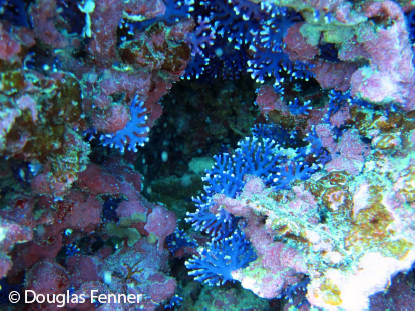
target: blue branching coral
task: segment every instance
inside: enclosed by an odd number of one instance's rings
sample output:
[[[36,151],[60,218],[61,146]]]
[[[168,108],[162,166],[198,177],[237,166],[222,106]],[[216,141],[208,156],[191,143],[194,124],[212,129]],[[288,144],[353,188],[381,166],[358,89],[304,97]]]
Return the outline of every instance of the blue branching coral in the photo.
[[[195,5],[194,15],[197,22],[195,33],[188,37],[187,41],[192,49],[193,60],[189,65],[184,76],[188,79],[193,76],[197,78],[204,72],[213,77],[237,78],[246,73],[250,73],[252,78],[260,82],[264,82],[266,77],[275,77],[276,86],[283,81],[280,71],[284,70],[290,75],[290,79],[302,78],[307,79],[313,75],[302,62],[292,62],[283,50],[284,45],[283,40],[289,27],[302,19],[301,15],[290,9],[269,4],[256,4],[247,0],[235,0],[223,1],[213,0],[211,1],[201,1]]]
[[[349,91],[343,93],[340,91],[331,90],[329,94],[329,103],[326,115],[323,121],[328,124],[332,125],[335,139],[339,139],[347,130],[349,126],[343,122],[343,124],[334,126],[331,123],[330,118],[342,108],[346,105],[356,105],[365,108],[370,108],[374,106],[372,104],[364,100],[352,97],[350,89]],[[393,104],[390,108],[393,109]]]
[[[283,172],[287,172],[286,167],[293,167],[292,163],[296,163],[295,167],[304,166],[305,158],[311,156],[318,161],[324,154],[323,164],[327,163],[326,153],[320,140],[317,136],[314,130],[305,137],[304,141],[307,145],[304,147],[299,147],[295,148],[295,142],[299,140],[294,132],[288,135],[288,132],[277,127],[269,126],[262,126],[262,130],[258,130],[259,127],[253,130],[254,137],[248,137],[238,143],[239,148],[235,150],[235,155],[228,157],[230,162],[222,172],[226,176],[231,176],[231,178],[227,178],[224,189],[238,189],[231,192],[227,191],[214,191],[217,193],[224,193],[231,197],[235,197],[236,193],[242,190],[244,184],[243,175],[248,174],[257,176],[263,178],[266,184],[273,183],[274,175]],[[207,186],[207,194],[211,196],[212,190],[221,189],[218,185],[222,181],[223,175],[219,174],[223,165],[223,164],[214,167],[214,172],[208,171],[206,175],[213,175],[215,178],[204,179],[216,187]],[[286,138],[291,144],[291,148],[287,143]],[[234,178],[238,182],[233,182]],[[318,169],[314,168],[314,172]],[[277,190],[282,189],[277,187]]]
[[[137,146],[142,146],[148,141],[148,137],[142,137],[149,131],[149,127],[144,126],[147,119],[147,116],[144,114],[147,108],[143,107],[144,103],[143,101],[138,101],[138,96],[136,95],[132,101],[130,106],[131,120],[127,124],[124,129],[118,131],[114,134],[101,135],[100,139],[103,141],[103,145],[106,146],[108,145],[112,147],[120,149],[121,152],[124,152],[126,146],[128,145],[127,150],[137,152]]]
[[[299,101],[298,98],[295,98],[293,102],[290,101],[288,107],[291,114],[296,115],[301,115],[303,114],[308,115],[310,110],[313,108],[310,106],[311,101],[310,100],[303,103],[303,105],[299,105]]]
[[[288,286],[284,291],[281,296],[283,297],[292,303],[294,302],[294,297],[300,292],[305,292],[307,291],[307,287],[310,282],[310,278],[308,276],[304,276],[302,280],[298,283],[293,285]],[[300,303],[295,306],[298,308],[303,305],[309,305],[308,300],[304,298],[303,298]]]
[[[212,286],[215,285],[222,285],[229,281],[233,281],[232,272],[241,268],[247,267],[251,261],[256,260],[257,256],[250,242],[245,237],[245,233],[238,231],[236,231],[232,236],[219,242],[217,241],[209,244],[209,249],[205,248],[201,249],[199,255],[195,256],[187,261],[185,264],[188,269],[190,269],[189,275],[194,275],[196,280]]]
[[[241,190],[244,183],[242,179],[247,172],[243,161],[237,161],[241,159],[226,153],[214,157],[216,163],[214,167],[210,170],[206,172],[206,176],[202,180],[209,183],[209,186],[205,186],[204,189],[207,195],[210,197],[217,193],[222,193],[230,197],[235,197],[236,193]]]
[[[222,208],[216,215],[210,212],[210,207],[214,205],[213,196],[217,194],[223,194],[234,199],[241,192],[245,184],[244,175],[248,174],[257,176],[262,178],[266,184],[275,188],[275,190],[288,189],[294,180],[307,180],[331,159],[330,155],[324,148],[314,129],[302,142],[305,146],[294,148],[300,140],[295,131],[291,133],[277,126],[259,125],[253,129],[254,136],[245,138],[238,143],[239,147],[232,156],[226,153],[215,157],[216,163],[212,169],[206,171],[206,176],[202,179],[209,184],[204,187],[206,193],[200,198],[192,198],[198,208],[195,213],[187,213],[186,222],[191,222],[195,229],[209,233],[216,239],[221,239],[232,234],[236,227],[237,219]],[[313,160],[311,164],[305,158]]]
[[[271,184],[277,189],[285,189],[289,188],[290,184],[296,180],[306,180],[310,178],[313,173],[317,171],[317,169],[311,165],[305,162],[297,161],[299,162],[291,162],[277,173],[272,176],[272,180]]]
[[[255,137],[269,138],[279,142],[278,143],[281,147],[288,148],[296,145],[296,137],[297,131],[292,131],[290,132],[280,126],[274,125],[261,124],[257,124],[252,128],[252,132]]]
[[[221,207],[216,215],[209,211],[209,206],[214,204],[212,199],[206,199],[207,203],[205,203],[198,198],[192,198],[198,208],[195,213],[191,213],[187,212],[185,220],[187,222],[191,222],[193,227],[197,231],[202,231],[212,236],[214,240],[219,240],[231,235],[234,231],[237,225],[238,219],[229,213]]]
[[[179,297],[176,293],[170,300],[168,305],[165,305],[165,308],[170,309],[174,309],[172,308],[178,307],[180,306],[183,300],[183,298]]]
[[[260,177],[264,180],[265,184],[277,190],[289,188],[292,182],[296,180],[306,180],[332,158],[324,148],[314,129],[301,141],[295,131],[291,133],[277,126],[257,125],[253,130],[253,137],[247,137],[239,142],[239,146],[232,155],[226,153],[215,157],[216,163],[212,169],[206,171],[206,176],[202,179],[209,184],[205,188],[205,194],[200,198],[193,199],[198,208],[195,213],[187,213],[186,222],[192,222],[192,226],[196,229],[212,235],[212,242],[199,250],[199,254],[187,261],[185,266],[191,270],[188,275],[194,275],[196,280],[211,285],[222,285],[228,281],[232,281],[232,271],[248,266],[256,257],[250,242],[245,239],[245,234],[238,229],[238,218],[228,212],[221,205],[218,210],[213,199],[214,194],[224,194],[229,197],[236,198],[245,185],[244,175],[248,174]],[[212,213],[211,210],[217,210],[217,214]]]

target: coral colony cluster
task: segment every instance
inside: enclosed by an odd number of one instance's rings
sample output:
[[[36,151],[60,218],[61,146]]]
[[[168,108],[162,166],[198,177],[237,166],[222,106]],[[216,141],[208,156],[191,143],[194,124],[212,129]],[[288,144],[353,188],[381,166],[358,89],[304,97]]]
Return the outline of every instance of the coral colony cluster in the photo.
[[[0,0],[0,286],[1,308],[63,310],[200,309],[281,309],[358,310],[413,309],[415,298],[415,100],[414,48],[415,36],[415,7],[413,1],[271,0]],[[17,291],[23,298],[13,305],[9,295]]]

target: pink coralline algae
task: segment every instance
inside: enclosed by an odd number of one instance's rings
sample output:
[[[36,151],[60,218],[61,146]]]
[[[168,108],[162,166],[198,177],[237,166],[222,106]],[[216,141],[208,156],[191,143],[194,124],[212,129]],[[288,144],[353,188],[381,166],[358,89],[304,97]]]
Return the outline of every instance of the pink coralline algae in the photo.
[[[407,111],[413,110],[413,103],[410,95],[412,91],[414,73],[412,61],[412,53],[404,13],[397,3],[390,1],[375,2],[367,1],[361,10],[352,11],[348,3],[339,6],[335,5],[328,10],[334,10],[328,14],[334,19],[331,23],[325,25],[319,22],[312,22],[312,15],[305,15],[306,23],[302,25],[295,25],[291,27],[285,40],[289,54],[291,59],[308,60],[316,66],[311,69],[322,87],[345,91],[351,86],[352,95],[382,105],[393,102],[397,102]],[[322,43],[332,43],[338,46],[338,62],[330,62],[318,57],[319,53],[315,48]],[[359,65],[364,59],[370,64],[363,66]],[[348,17],[343,16],[347,10]],[[372,21],[379,20],[377,25]],[[321,34],[321,40],[317,35]]]
[[[403,13],[397,4],[391,1],[387,1],[382,3],[376,3],[368,4],[364,11],[366,16],[371,19],[376,18],[393,21],[393,24],[386,29],[379,29],[374,31],[369,28],[361,31],[359,40],[363,50],[362,53],[368,55],[370,63],[370,67],[363,67],[353,74],[352,79],[352,93],[357,95],[362,98],[367,99],[379,103],[384,103],[393,101],[401,103],[405,109],[411,109],[411,106],[405,105],[404,102],[409,96],[409,92],[414,76],[414,72],[412,64],[412,53]],[[343,58],[353,58],[350,53],[359,46],[351,48],[346,45],[340,53],[344,53]]]
[[[217,308],[357,310],[374,309],[410,309],[413,304],[415,280],[415,91],[414,81],[415,5],[407,1],[285,0],[231,0],[227,1],[157,0],[78,0],[0,0],[0,303],[3,308],[61,310],[144,310]],[[10,305],[13,291],[34,300]]]
[[[334,142],[333,134],[330,129],[322,125],[316,127],[316,130],[319,136],[323,138],[323,144],[330,152],[333,156],[332,161],[327,165],[326,170],[330,172],[334,170],[339,171],[345,170],[353,175],[358,175],[363,168],[364,162],[364,157],[368,155],[370,151],[369,146],[361,141],[356,131],[348,131],[340,138],[338,143]]]
[[[265,85],[257,90],[258,95],[257,96],[256,103],[260,109],[262,114],[266,117],[268,116],[269,112],[276,110],[280,111],[284,115],[290,114],[289,112],[282,102],[281,96],[278,96],[274,91],[273,86]]]
[[[65,292],[69,285],[69,278],[64,268],[50,260],[45,260],[37,263],[29,272],[27,278],[27,289],[39,293],[46,295],[61,294]]]
[[[11,267],[8,254],[12,244],[33,240],[15,247],[12,253],[14,273],[29,268],[25,288],[45,295],[66,293],[69,288],[78,289],[90,281],[105,283],[105,268],[109,263],[113,270],[121,258],[115,258],[103,249],[99,254],[68,257],[68,261],[63,265],[56,263],[54,259],[64,244],[69,245],[80,238],[91,239],[90,244],[100,236],[119,236],[123,232],[138,232],[133,243],[137,250],[127,253],[137,261],[132,263],[130,258],[125,260],[125,283],[129,278],[133,281],[136,273],[142,285],[134,290],[138,294],[149,296],[144,305],[153,308],[173,295],[176,282],[164,274],[167,270],[165,263],[167,252],[163,247],[165,237],[174,231],[176,220],[174,213],[168,211],[163,207],[148,203],[140,194],[141,188],[141,176],[127,165],[122,165],[113,159],[107,162],[104,169],[97,165],[90,164],[80,176],[76,183],[78,190],[71,190],[70,194],[61,201],[55,202],[44,194],[42,199],[36,204],[43,209],[40,219],[33,216],[33,202],[28,201],[16,202],[16,209],[2,215],[7,219],[2,222],[3,241],[4,275]],[[129,201],[123,209],[120,203],[119,225],[115,231],[111,225],[111,219],[102,219],[104,196],[111,196]],[[147,255],[151,252],[151,256],[147,258],[155,265],[154,271],[150,273],[148,264],[137,257],[141,251]],[[105,290],[126,293],[121,283]],[[140,235],[144,238],[152,234],[151,243],[140,240]],[[32,229],[36,227],[36,235],[32,237]],[[163,288],[167,291],[162,296],[159,291]],[[145,269],[148,280],[142,279]],[[73,250],[67,245],[67,253]],[[158,283],[152,287],[146,284]],[[130,212],[122,211],[129,207]],[[20,221],[18,224],[11,221]]]
[[[7,272],[11,269],[12,263],[8,254],[12,247],[16,243],[20,243],[30,241],[32,238],[32,232],[26,227],[22,227],[17,224],[7,220],[1,218],[1,228],[2,232],[1,243],[1,266],[0,273],[2,277],[6,276]]]
[[[148,220],[146,226],[143,228],[148,232],[154,234],[158,239],[158,243],[159,251],[161,251],[164,245],[165,237],[171,234],[176,226],[175,217],[173,212],[167,211],[161,207],[155,207],[152,212],[152,213],[148,215]]]

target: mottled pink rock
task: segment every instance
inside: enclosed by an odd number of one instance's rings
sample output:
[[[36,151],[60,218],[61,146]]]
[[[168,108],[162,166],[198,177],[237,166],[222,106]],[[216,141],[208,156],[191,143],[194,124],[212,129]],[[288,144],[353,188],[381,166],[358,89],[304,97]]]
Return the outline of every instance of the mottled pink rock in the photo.
[[[101,281],[100,273],[103,268],[103,264],[101,260],[97,257],[78,255],[76,255],[70,258],[69,258],[66,265],[66,269],[70,277],[70,281],[71,285],[77,288],[81,287],[84,283],[96,281]]]
[[[81,172],[78,176],[76,183],[80,189],[88,190],[92,195],[101,194],[113,194],[118,192],[119,181],[113,176],[107,173],[98,165],[90,163],[85,171]]]
[[[32,240],[33,236],[32,230],[29,228],[24,226],[20,226],[12,221],[6,220],[0,217],[0,229],[1,233],[0,254],[0,278],[6,276],[7,272],[11,269],[12,263],[7,253],[11,250],[15,243],[21,243],[26,242]]]
[[[348,120],[351,118],[350,113],[350,106],[347,105],[340,108],[339,111],[338,111],[330,117],[330,123],[332,126],[339,127],[345,124],[346,120]]]
[[[50,168],[45,166],[45,169],[34,177],[31,183],[31,186],[33,193],[42,195],[46,194],[50,195],[63,196],[68,188],[69,184],[64,182],[54,181],[51,177]]]
[[[91,232],[95,231],[96,226],[101,223],[102,202],[93,196],[85,196],[85,194],[73,190],[68,198],[68,202],[73,202],[74,206],[70,214],[67,215],[64,220],[67,228],[82,230],[86,232]]]
[[[180,22],[172,26],[171,30],[169,34],[172,38],[173,40],[180,41],[185,39],[186,35],[187,34],[193,31],[194,27],[195,27],[195,23],[193,19],[189,19]]]
[[[301,34],[300,29],[304,23],[296,23],[288,29],[285,37],[284,38],[284,42],[286,46],[284,50],[289,56],[291,61],[303,61],[313,59],[317,54],[318,56],[319,51],[318,47],[309,44],[306,38]]]
[[[32,97],[28,95],[24,95],[17,100],[16,103],[20,110],[30,109],[32,115],[32,119],[33,123],[36,123],[38,116],[37,110],[36,107],[36,102]]]
[[[415,304],[415,296],[411,287],[408,283],[410,283],[409,279],[405,280],[404,274],[399,274],[391,280],[391,284],[388,288],[386,292],[381,292],[376,294],[369,297],[370,301],[370,309],[375,310],[411,310]]]
[[[154,105],[155,104],[169,91],[172,85],[171,83],[168,83],[160,79],[154,81],[150,88],[148,94],[147,92],[147,97],[145,103],[146,108],[150,111]]]
[[[147,209],[143,204],[142,200],[138,200],[136,201],[124,201],[120,203],[116,211],[117,216],[121,218],[132,219],[136,219],[136,217],[140,217],[138,218],[142,220],[146,219]],[[142,215],[137,215],[140,214]]]
[[[318,136],[321,140],[324,147],[327,148],[332,154],[337,146],[337,145],[334,140],[334,139],[331,127],[327,124],[320,124],[315,127],[316,132]]]
[[[103,0],[95,2],[95,10],[90,14],[91,20],[91,31],[92,35],[91,40],[87,46],[87,50],[94,59],[99,67],[110,67],[113,62],[118,59],[118,55],[116,51],[116,32],[123,15],[123,2],[116,0]]]
[[[75,296],[80,297],[80,295],[84,295],[84,297],[90,297],[92,290],[96,290],[97,293],[106,295],[111,293],[107,286],[101,282],[95,281],[83,283],[81,287],[72,294]],[[71,300],[69,304],[66,305],[66,307],[71,308],[78,310],[92,310],[96,309],[96,305],[89,299],[85,299],[85,302],[81,303],[80,301],[75,300]],[[106,307],[111,310],[117,310],[122,308],[121,304],[106,304],[105,308]]]
[[[338,91],[346,92],[350,87],[350,80],[352,76],[359,67],[359,65],[355,63],[349,62],[345,62],[333,63],[320,59],[315,59],[309,62],[315,66],[310,69],[314,74],[316,79],[320,84],[324,88],[332,88]]]
[[[69,278],[67,272],[64,268],[53,261],[45,259],[45,260],[38,262],[33,268],[28,271],[26,279],[26,289],[35,291],[37,295],[38,294],[49,295],[65,293],[69,286]]]
[[[326,164],[325,168],[328,172],[335,170],[344,170],[353,175],[358,175],[362,171],[364,164],[364,157],[370,154],[370,146],[362,142],[359,135],[356,130],[347,130],[340,139],[337,146],[331,144],[331,150],[332,160]]]
[[[246,175],[245,174],[244,179],[246,181],[246,185],[244,187],[243,192],[245,196],[249,197],[250,195],[260,193],[264,191],[266,187],[262,179],[262,178],[252,175]]]
[[[4,234],[8,233],[9,234],[13,233],[17,235],[20,230],[18,226],[27,227],[27,230],[32,229],[37,225],[37,218],[42,218],[37,215],[36,220],[33,214],[33,209],[37,204],[37,200],[33,198],[22,196],[10,202],[11,209],[4,209],[0,211],[0,224],[1,230]],[[10,246],[9,245],[6,239],[2,239],[2,246],[6,248]]]
[[[292,188],[293,192],[293,196],[289,198],[292,200],[288,203],[288,208],[291,210],[299,210],[306,214],[311,213],[317,206],[317,202],[314,196],[310,191],[305,188],[304,184],[300,184],[302,185],[294,186]]]
[[[66,36],[57,29],[61,27],[57,26],[59,17],[56,0],[39,0],[30,7],[30,14],[32,22],[34,26],[33,28],[34,34],[36,39],[50,46],[54,49],[62,49],[67,48],[71,46],[76,47],[80,42],[76,37]]]
[[[236,280],[239,280],[244,288],[252,290],[255,294],[263,298],[271,299],[279,296],[286,285],[297,283],[300,279],[299,277],[302,273],[306,274],[307,270],[305,258],[295,249],[279,242],[274,242],[272,232],[264,229],[261,221],[255,221],[249,220],[248,227],[244,230],[255,249],[259,259],[249,265],[250,272],[248,273],[242,269],[233,272],[232,275]],[[259,274],[255,274],[254,270],[261,271]]]
[[[172,278],[165,275],[161,273],[157,273],[150,276],[147,281],[148,281],[150,285],[145,291],[147,295],[149,295],[154,302],[161,302],[173,296],[176,288],[176,281]]]
[[[161,0],[135,0],[129,1],[124,3],[124,8],[123,6],[124,11],[128,16],[132,16],[137,15],[145,16],[146,19],[150,19],[155,17],[159,15],[164,15],[166,8],[164,2]]]
[[[402,108],[406,111],[411,111],[415,110],[415,85],[411,85],[413,86],[409,86],[409,94],[405,101],[402,105]]]
[[[93,115],[92,119],[94,123],[95,128],[99,131],[106,133],[114,133],[118,131],[123,129],[130,120],[131,117],[129,112],[129,108],[124,105],[113,103],[109,108],[105,110]]]
[[[174,213],[160,206],[156,206],[148,217],[147,223],[144,228],[147,232],[152,233],[158,238],[158,248],[160,252],[163,248],[165,238],[169,235],[173,233],[176,226],[176,218]]]
[[[33,240],[27,243],[21,244],[17,244],[13,250],[12,255],[13,261],[13,265],[11,275],[15,274],[25,269],[29,269],[31,267],[36,263],[46,258],[53,260],[55,258],[62,247],[62,233],[50,237],[46,236],[44,238],[42,234],[37,234],[41,236],[36,238],[37,242]],[[46,229],[44,234],[47,234],[47,226]]]
[[[275,93],[273,85],[265,85],[258,89],[257,94],[256,104],[258,105],[260,109],[262,114],[266,117],[272,111],[277,109],[284,115],[289,115],[290,113],[287,107],[283,102],[281,96]]]
[[[246,218],[255,217],[255,215],[250,208],[247,208],[247,205],[239,200],[228,197],[226,195],[222,194],[215,194],[214,197],[214,201],[218,204],[216,205],[222,206],[224,207],[226,211],[236,216],[241,217],[241,216]]]
[[[364,8],[365,15],[369,18],[374,19],[378,19],[382,22],[390,24],[387,28],[377,25],[373,27],[365,27],[360,30],[358,48],[364,51],[365,56],[369,61],[371,65],[358,69],[353,75],[351,81],[353,95],[375,103],[384,104],[392,102],[399,102],[406,108],[405,101],[408,97],[413,84],[414,72],[412,61],[413,56],[408,34],[404,15],[400,7],[396,2],[390,1],[385,1],[381,2],[374,2],[367,4]]]
[[[20,44],[15,40],[6,32],[3,30],[3,26],[0,22],[0,59],[5,60],[10,60],[16,55],[20,52]]]

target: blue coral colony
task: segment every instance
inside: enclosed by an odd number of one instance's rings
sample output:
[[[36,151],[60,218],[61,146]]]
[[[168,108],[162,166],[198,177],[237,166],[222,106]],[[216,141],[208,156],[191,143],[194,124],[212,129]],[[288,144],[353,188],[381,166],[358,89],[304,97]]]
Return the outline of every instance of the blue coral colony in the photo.
[[[415,273],[415,99],[413,55],[415,5],[407,1],[370,1],[214,0],[210,1],[192,0],[34,0],[0,0],[0,156],[0,271],[1,306],[9,308],[11,302],[23,307],[24,301],[10,301],[14,294],[30,293],[30,308],[151,309],[269,309],[278,304],[286,308],[312,307],[334,310],[405,309],[415,304]],[[116,301],[105,297],[141,297],[136,301]],[[81,301],[70,301],[74,296],[87,297]]]

